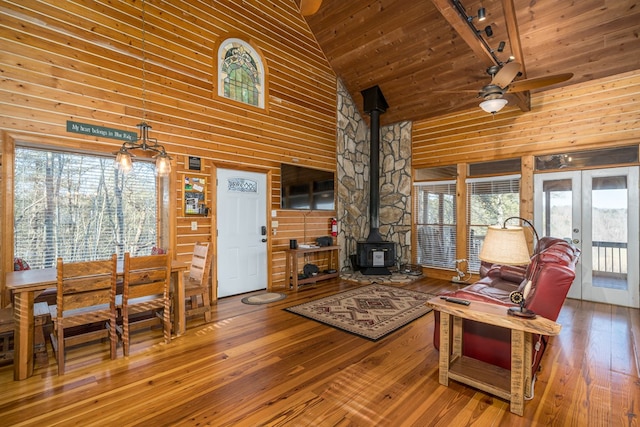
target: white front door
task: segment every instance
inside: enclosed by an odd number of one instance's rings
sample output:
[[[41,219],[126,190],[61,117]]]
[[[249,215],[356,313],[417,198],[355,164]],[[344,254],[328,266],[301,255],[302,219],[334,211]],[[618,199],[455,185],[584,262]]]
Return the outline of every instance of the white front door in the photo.
[[[574,242],[582,251],[576,278],[567,297],[632,307],[640,307],[639,266],[639,236],[638,167],[617,168],[540,174],[535,176],[535,224],[541,235],[565,238]]]
[[[217,258],[218,298],[267,288],[267,238],[267,178],[265,174],[260,173],[226,169],[217,169],[217,198],[216,202],[217,222]]]

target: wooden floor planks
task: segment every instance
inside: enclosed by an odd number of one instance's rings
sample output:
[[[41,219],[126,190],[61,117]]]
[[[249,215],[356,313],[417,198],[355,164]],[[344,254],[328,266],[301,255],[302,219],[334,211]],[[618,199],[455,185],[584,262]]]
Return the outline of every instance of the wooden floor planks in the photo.
[[[449,387],[439,385],[437,368],[438,356],[432,345],[434,316],[430,313],[375,343],[287,312],[283,308],[352,288],[358,285],[334,280],[302,287],[297,293],[289,292],[285,300],[261,306],[244,305],[238,297],[222,298],[215,307],[211,324],[192,323],[184,336],[175,338],[169,346],[159,343],[161,331],[142,332],[134,336],[130,357],[108,360],[107,344],[94,344],[70,350],[67,361],[68,373],[58,377],[52,356],[49,368],[39,368],[30,380],[13,382],[11,366],[0,367],[0,425],[89,425],[338,426],[458,426],[605,425],[640,426],[640,382],[638,367],[639,310],[568,299],[560,315],[561,335],[551,341],[542,362],[533,400],[526,402],[524,418],[510,413],[507,402],[452,381]],[[433,293],[458,287],[447,282],[424,278],[405,287]]]

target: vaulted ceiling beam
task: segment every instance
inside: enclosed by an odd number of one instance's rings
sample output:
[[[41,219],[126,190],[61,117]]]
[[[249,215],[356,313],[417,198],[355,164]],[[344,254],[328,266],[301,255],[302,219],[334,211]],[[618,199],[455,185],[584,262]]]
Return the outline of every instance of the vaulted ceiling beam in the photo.
[[[502,4],[509,42],[514,59],[521,64],[521,70],[522,78],[527,78],[526,71],[525,62],[521,44],[517,22],[516,12],[513,0],[502,0]],[[517,105],[522,110],[520,111],[526,112],[531,110],[530,95],[530,91],[513,93]]]
[[[501,65],[497,59],[493,51],[476,31],[475,28],[466,21],[457,9],[455,3],[459,4],[458,0],[432,0],[432,2],[442,15],[472,50],[477,57],[482,61],[487,68],[493,65]],[[505,19],[508,32],[510,46],[515,57],[523,66],[523,75],[527,75],[524,72],[524,60],[522,52],[513,0],[502,0]],[[523,111],[530,111],[530,92],[520,92],[512,94],[511,98],[514,99],[519,108]]]
[[[472,50],[475,54],[484,64],[487,68],[493,65],[499,65],[496,61],[494,56],[490,50],[486,48],[477,34],[462,17],[457,10],[451,0],[432,0],[432,2],[447,21],[454,29]]]

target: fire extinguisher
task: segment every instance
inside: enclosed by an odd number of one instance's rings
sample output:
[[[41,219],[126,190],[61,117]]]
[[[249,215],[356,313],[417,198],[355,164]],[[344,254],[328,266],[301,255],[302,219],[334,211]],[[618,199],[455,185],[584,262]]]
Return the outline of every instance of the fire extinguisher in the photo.
[[[332,218],[330,223],[331,227],[331,235],[334,237],[336,237],[338,233],[337,220],[336,218]]]

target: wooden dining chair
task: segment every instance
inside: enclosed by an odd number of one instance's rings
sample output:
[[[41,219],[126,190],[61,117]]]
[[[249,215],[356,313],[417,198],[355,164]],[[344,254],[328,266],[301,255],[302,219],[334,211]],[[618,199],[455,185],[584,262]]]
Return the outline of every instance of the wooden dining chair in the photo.
[[[171,305],[170,292],[171,258],[169,253],[135,257],[131,257],[129,253],[125,253],[124,260],[124,269],[123,290],[120,305],[122,318],[122,324],[116,327],[122,339],[124,355],[128,357],[130,350],[130,335],[131,331],[149,327],[159,323],[162,324],[165,344],[171,342],[171,324],[170,317]]]
[[[33,342],[35,366],[40,367],[47,367],[49,363],[49,357],[46,344],[45,335],[45,329],[51,330],[52,324],[48,304],[45,302],[34,303],[34,319]],[[14,350],[15,322],[14,318],[13,307],[0,308],[0,365],[11,363],[13,360]]]
[[[0,366],[13,361],[13,347],[14,331],[15,325],[13,315],[13,310],[10,306],[6,308],[0,308]]]
[[[211,270],[212,255],[211,244],[208,242],[202,243],[196,241],[194,248],[189,271],[185,272],[184,280],[185,294],[187,301],[185,313],[186,317],[190,317],[198,315],[204,315],[204,319],[206,323],[211,322],[211,304],[210,300],[211,284],[210,276]]]
[[[103,339],[108,337],[110,341],[110,355],[112,360],[116,358],[117,337],[114,327],[116,323],[116,311],[115,304],[116,292],[117,260],[115,254],[108,260],[65,263],[62,258],[57,258],[57,282],[56,305],[48,306],[53,322],[53,330],[51,334],[51,341],[57,360],[59,376],[65,373],[65,350],[67,346]]]

